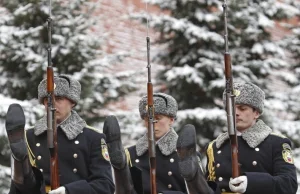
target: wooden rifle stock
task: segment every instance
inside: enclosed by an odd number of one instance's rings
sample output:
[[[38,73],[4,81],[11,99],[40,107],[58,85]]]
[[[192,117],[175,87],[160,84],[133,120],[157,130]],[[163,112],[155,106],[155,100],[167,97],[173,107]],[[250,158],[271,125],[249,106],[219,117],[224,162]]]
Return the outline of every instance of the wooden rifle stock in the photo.
[[[50,177],[51,190],[58,188],[60,185],[59,179],[58,162],[58,155],[57,150],[58,152],[57,139],[56,116],[55,115],[56,109],[55,111],[55,106],[54,85],[54,78],[53,67],[47,67],[47,89],[48,97],[47,95],[48,100],[47,109],[47,136],[48,146],[50,153],[50,171],[51,179]]]
[[[232,171],[232,177],[235,178],[239,176],[240,176],[240,169],[238,159],[238,144],[236,132],[235,105],[235,97],[233,87],[233,82],[231,64],[231,57],[228,51],[228,41],[227,20],[227,7],[226,0],[224,0],[223,9],[224,7],[224,17],[225,35],[224,33],[225,47],[224,59],[225,67],[225,78],[226,84],[225,82],[226,108],[227,116],[228,132],[230,139],[231,149]]]
[[[47,80],[47,142],[50,153],[50,182],[51,190],[57,189],[60,185],[59,177],[58,162],[58,154],[57,133],[56,116],[55,101],[55,97],[54,92],[55,88],[54,79],[54,73],[52,64],[51,49],[51,32],[52,28],[51,7],[51,0],[49,0],[49,17],[47,23],[48,21],[48,49],[47,47],[48,55]]]
[[[148,121],[148,144],[149,156],[150,174],[150,178],[151,194],[155,194],[157,193],[156,182],[156,159],[155,146],[154,125],[155,121],[154,120],[154,114],[153,93],[153,86],[151,82],[151,75],[150,54],[150,38],[148,37],[146,38],[147,44],[147,58],[148,66],[147,64],[148,72],[147,95],[147,101]]]

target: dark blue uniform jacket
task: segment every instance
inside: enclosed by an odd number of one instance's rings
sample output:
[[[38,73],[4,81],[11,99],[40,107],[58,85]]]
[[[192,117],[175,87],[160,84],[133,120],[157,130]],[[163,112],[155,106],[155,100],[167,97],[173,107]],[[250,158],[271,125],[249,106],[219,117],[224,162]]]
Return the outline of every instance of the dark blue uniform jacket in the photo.
[[[291,143],[289,139],[282,135],[272,133],[271,129],[260,120],[251,128],[250,128],[240,136],[238,136],[238,150],[241,175],[247,175],[248,183],[245,194],[295,194],[297,191],[297,183],[296,170],[293,161],[291,149]],[[209,180],[216,181],[223,192],[231,192],[229,188],[229,182],[231,175],[231,153],[230,142],[227,133],[225,133],[220,135],[217,139],[210,143],[207,150],[208,163],[207,168],[207,176]]]
[[[156,145],[156,182],[157,192],[165,194],[182,194],[187,193],[185,182],[179,171],[178,160],[179,160],[176,149],[176,145],[178,136],[173,129],[169,132],[158,141]],[[141,177],[136,179],[137,174],[132,174],[133,180],[137,180],[141,183],[144,194],[150,194],[150,168],[149,163],[148,140],[147,135],[145,135],[140,139],[139,139],[136,145],[128,148],[127,151],[127,158],[129,162],[129,166],[139,168],[141,171]],[[215,191],[216,185],[214,183],[212,186]],[[199,157],[199,161],[200,167],[202,167],[201,162]]]
[[[114,194],[114,185],[112,177],[112,173],[105,141],[105,135],[100,133],[94,129],[86,126],[85,122],[79,122],[81,118],[72,112],[72,114],[66,123],[58,127],[57,131],[58,141],[58,160],[60,184],[66,188],[67,194]],[[50,157],[49,150],[47,147],[47,132],[43,129],[45,122],[40,122],[33,128],[26,131],[27,144],[30,157],[38,182],[42,182],[46,187],[47,191],[50,184]],[[42,185],[39,193],[44,193],[45,189]],[[15,193],[20,193],[19,191],[15,191]],[[11,192],[16,188],[12,188],[11,191]]]

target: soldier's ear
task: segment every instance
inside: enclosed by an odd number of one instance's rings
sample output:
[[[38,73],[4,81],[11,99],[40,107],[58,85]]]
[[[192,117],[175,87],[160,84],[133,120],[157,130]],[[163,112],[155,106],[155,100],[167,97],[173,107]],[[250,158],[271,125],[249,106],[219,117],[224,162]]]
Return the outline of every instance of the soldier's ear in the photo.
[[[173,124],[175,120],[175,118],[174,117],[170,117],[171,124]]]
[[[260,117],[260,114],[258,110],[256,109],[254,109],[254,114],[255,112],[254,118],[257,119]]]

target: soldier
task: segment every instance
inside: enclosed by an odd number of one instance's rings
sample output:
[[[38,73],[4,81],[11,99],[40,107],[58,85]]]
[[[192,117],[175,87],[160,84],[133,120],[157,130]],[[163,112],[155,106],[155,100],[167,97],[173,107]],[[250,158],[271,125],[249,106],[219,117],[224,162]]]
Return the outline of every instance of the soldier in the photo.
[[[49,192],[50,176],[50,154],[47,145],[47,122],[46,115],[38,121],[33,128],[24,131],[25,121],[25,117],[21,106],[17,104],[13,104],[9,107],[6,120],[6,128],[12,152],[12,180],[10,193],[15,194],[38,194],[42,193],[57,194],[80,194],[85,193],[96,194],[101,193],[110,194],[114,194],[114,185],[111,171],[111,167],[107,153],[107,149],[105,139],[105,135],[90,127],[86,123],[77,113],[73,108],[80,99],[81,87],[79,82],[67,75],[60,75],[54,78],[55,86],[55,101],[57,128],[58,156],[59,176],[61,187]],[[38,89],[38,99],[47,109],[47,100],[46,81],[45,79],[40,82]]]
[[[156,185],[158,193],[171,194],[181,194],[187,191],[185,183],[198,184],[200,188],[198,194],[205,194],[214,193],[213,189],[209,187],[199,166],[200,160],[196,153],[196,147],[195,134],[189,137],[189,134],[193,134],[193,130],[191,126],[185,127],[182,134],[179,138],[177,134],[172,127],[176,117],[178,107],[175,99],[167,94],[159,93],[154,94],[155,126],[156,154]],[[111,163],[114,169],[116,184],[116,194],[124,193],[129,194],[150,194],[150,173],[148,147],[148,140],[147,133],[137,141],[137,144],[125,150],[122,145],[120,137],[120,130],[117,121],[114,117],[108,117],[105,122],[104,127],[104,132],[107,137],[108,150],[110,157]],[[147,101],[147,96],[143,96],[139,103],[139,109],[140,115],[146,126],[148,125],[147,110],[146,111]],[[179,157],[176,149],[180,150]],[[187,170],[187,168],[192,169],[192,172]],[[131,167],[131,174],[128,167]],[[212,187],[216,190],[216,185]],[[194,165],[192,167],[186,165]]]
[[[234,192],[252,194],[295,194],[298,186],[297,184],[296,171],[293,160],[290,140],[284,136],[279,134],[273,133],[271,128],[266,125],[259,117],[263,113],[265,94],[259,87],[251,83],[234,83],[234,88],[236,96],[235,100],[236,104],[236,127],[237,131],[239,159],[241,174],[238,178],[231,179],[231,155],[229,137],[227,132],[220,135],[208,145],[207,154],[208,159],[207,172],[208,180],[216,181],[223,192],[226,193]]]

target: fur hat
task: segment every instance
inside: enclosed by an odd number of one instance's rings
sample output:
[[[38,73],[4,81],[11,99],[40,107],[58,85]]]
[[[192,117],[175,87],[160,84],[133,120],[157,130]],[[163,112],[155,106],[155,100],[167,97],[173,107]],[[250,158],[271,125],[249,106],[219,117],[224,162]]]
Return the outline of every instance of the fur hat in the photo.
[[[244,83],[234,83],[233,85],[235,96],[236,94],[235,100],[235,104],[240,104],[247,105],[256,109],[261,114],[263,113],[264,107],[265,94],[259,87],[252,83],[248,82]],[[225,91],[224,90],[223,97],[223,101],[226,106],[225,100],[226,101]]]
[[[176,101],[172,96],[162,93],[154,93],[153,96],[153,101],[155,114],[160,114],[171,117],[176,118],[178,107],[178,105]],[[147,116],[148,112],[147,111],[147,96],[143,96],[141,100],[139,102],[139,109],[140,115],[142,119]]]
[[[71,77],[71,76],[64,74],[60,74],[62,75],[54,76],[54,84],[55,82],[54,91],[54,95],[57,96],[65,97],[67,98],[76,104],[77,104],[80,99],[81,90],[81,86],[79,82]],[[47,80],[45,79],[43,79],[40,83],[38,87],[38,98],[40,103],[43,103],[43,100],[46,96],[47,98]]]

